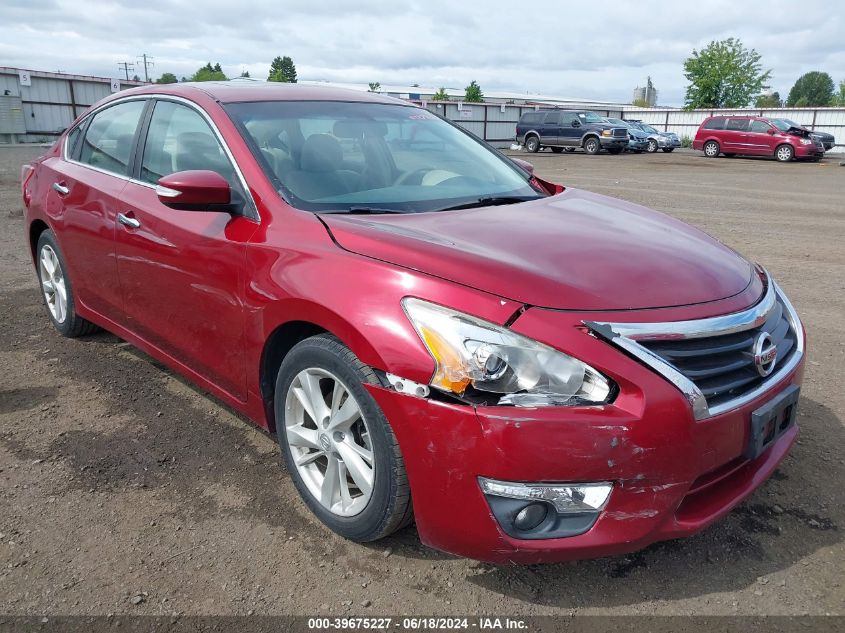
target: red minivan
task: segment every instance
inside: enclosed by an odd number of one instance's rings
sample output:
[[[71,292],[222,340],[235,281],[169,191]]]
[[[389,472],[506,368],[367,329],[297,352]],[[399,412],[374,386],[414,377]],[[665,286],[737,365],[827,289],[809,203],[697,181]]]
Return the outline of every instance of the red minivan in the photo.
[[[714,158],[722,154],[727,157],[738,155],[774,156],[778,161],[789,162],[796,158],[818,160],[824,155],[824,148],[820,141],[813,138],[809,130],[795,126],[786,120],[766,117],[730,115],[709,117],[702,122],[693,141],[693,148],[704,152],[705,156]]]
[[[804,365],[805,331],[788,298],[766,271],[695,228],[639,205],[545,182],[526,163],[506,157],[459,127],[417,106],[380,95],[310,86],[209,83],[147,86],[118,93],[91,107],[44,156],[22,169],[27,236],[48,316],[60,334],[74,338],[104,328],[126,339],[276,435],[286,468],[304,502],[327,527],[353,541],[374,541],[415,521],[422,542],[448,552],[499,563],[531,563],[620,554],[660,540],[693,534],[728,513],[770,476],[797,438],[796,409]],[[281,485],[277,472],[267,472],[267,485]]]

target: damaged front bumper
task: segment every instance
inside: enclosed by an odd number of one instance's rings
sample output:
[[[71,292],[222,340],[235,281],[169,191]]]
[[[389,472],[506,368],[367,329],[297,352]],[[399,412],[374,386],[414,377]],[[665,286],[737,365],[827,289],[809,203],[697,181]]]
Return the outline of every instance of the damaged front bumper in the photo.
[[[797,425],[791,427],[759,457],[750,461],[742,456],[750,440],[750,414],[790,385],[800,383],[803,363],[766,393],[740,408],[697,422],[685,397],[669,381],[601,341],[585,335],[581,355],[621,385],[616,401],[605,406],[525,408],[501,406],[474,407],[433,398],[424,398],[377,386],[367,387],[388,418],[399,442],[410,481],[418,533],[427,546],[487,562],[529,564],[616,555],[634,551],[654,542],[694,534],[724,516],[768,478],[787,453],[798,433]],[[562,522],[550,515],[525,516],[547,533],[519,535],[509,524],[532,500],[502,503],[492,497],[518,499],[520,495],[491,492],[485,481],[566,488],[568,484],[611,485],[607,498]]]

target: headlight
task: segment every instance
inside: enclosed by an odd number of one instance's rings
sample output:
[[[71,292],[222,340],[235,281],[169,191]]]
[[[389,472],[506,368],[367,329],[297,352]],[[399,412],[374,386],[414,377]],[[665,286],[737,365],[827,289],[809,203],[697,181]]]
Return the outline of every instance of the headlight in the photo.
[[[437,365],[430,384],[433,388],[462,395],[468,387],[502,395],[497,403],[521,406],[541,406],[599,404],[607,402],[612,384],[592,367],[559,351],[492,323],[423,300],[407,297],[402,302],[404,310]]]
[[[801,144],[806,145],[810,145],[814,143],[814,142],[812,139],[804,138],[801,139],[800,140]]]
[[[611,136],[611,130],[602,130],[601,133],[601,135],[607,137]]]

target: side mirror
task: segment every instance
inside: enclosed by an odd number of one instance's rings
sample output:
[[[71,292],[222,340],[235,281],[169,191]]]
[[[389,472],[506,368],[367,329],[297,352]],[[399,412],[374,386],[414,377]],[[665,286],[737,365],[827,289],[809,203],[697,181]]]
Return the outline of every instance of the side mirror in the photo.
[[[231,211],[231,190],[228,182],[218,173],[208,170],[191,170],[178,172],[162,177],[158,182],[156,193],[160,202],[164,205],[173,209],[195,211]]]
[[[529,174],[533,175],[534,171],[534,165],[524,160],[517,158],[510,158],[516,165]]]
[[[766,133],[770,135],[775,135],[776,133],[776,131],[772,128],[768,128]]]
[[[572,121],[572,127],[580,127],[580,121],[576,119]]]

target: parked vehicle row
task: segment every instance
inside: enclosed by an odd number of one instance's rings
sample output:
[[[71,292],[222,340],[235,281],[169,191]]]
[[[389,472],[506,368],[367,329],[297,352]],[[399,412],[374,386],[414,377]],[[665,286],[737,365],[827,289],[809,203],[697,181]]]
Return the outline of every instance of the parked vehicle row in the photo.
[[[641,121],[601,116],[593,112],[553,109],[524,113],[517,124],[515,137],[516,145],[533,154],[547,147],[556,153],[582,148],[587,154],[596,154],[604,150],[612,154],[628,151],[636,153],[664,151],[668,153],[681,146],[680,138],[672,132],[661,132]]]
[[[728,157],[740,155],[774,156],[779,162],[788,162],[794,159],[803,159],[818,160],[824,155],[825,147],[819,133],[815,133],[789,119],[784,119],[742,115],[709,117],[700,125],[693,143],[694,149],[703,151],[705,156],[715,158],[721,155]],[[833,147],[833,137],[830,135],[830,147]]]

